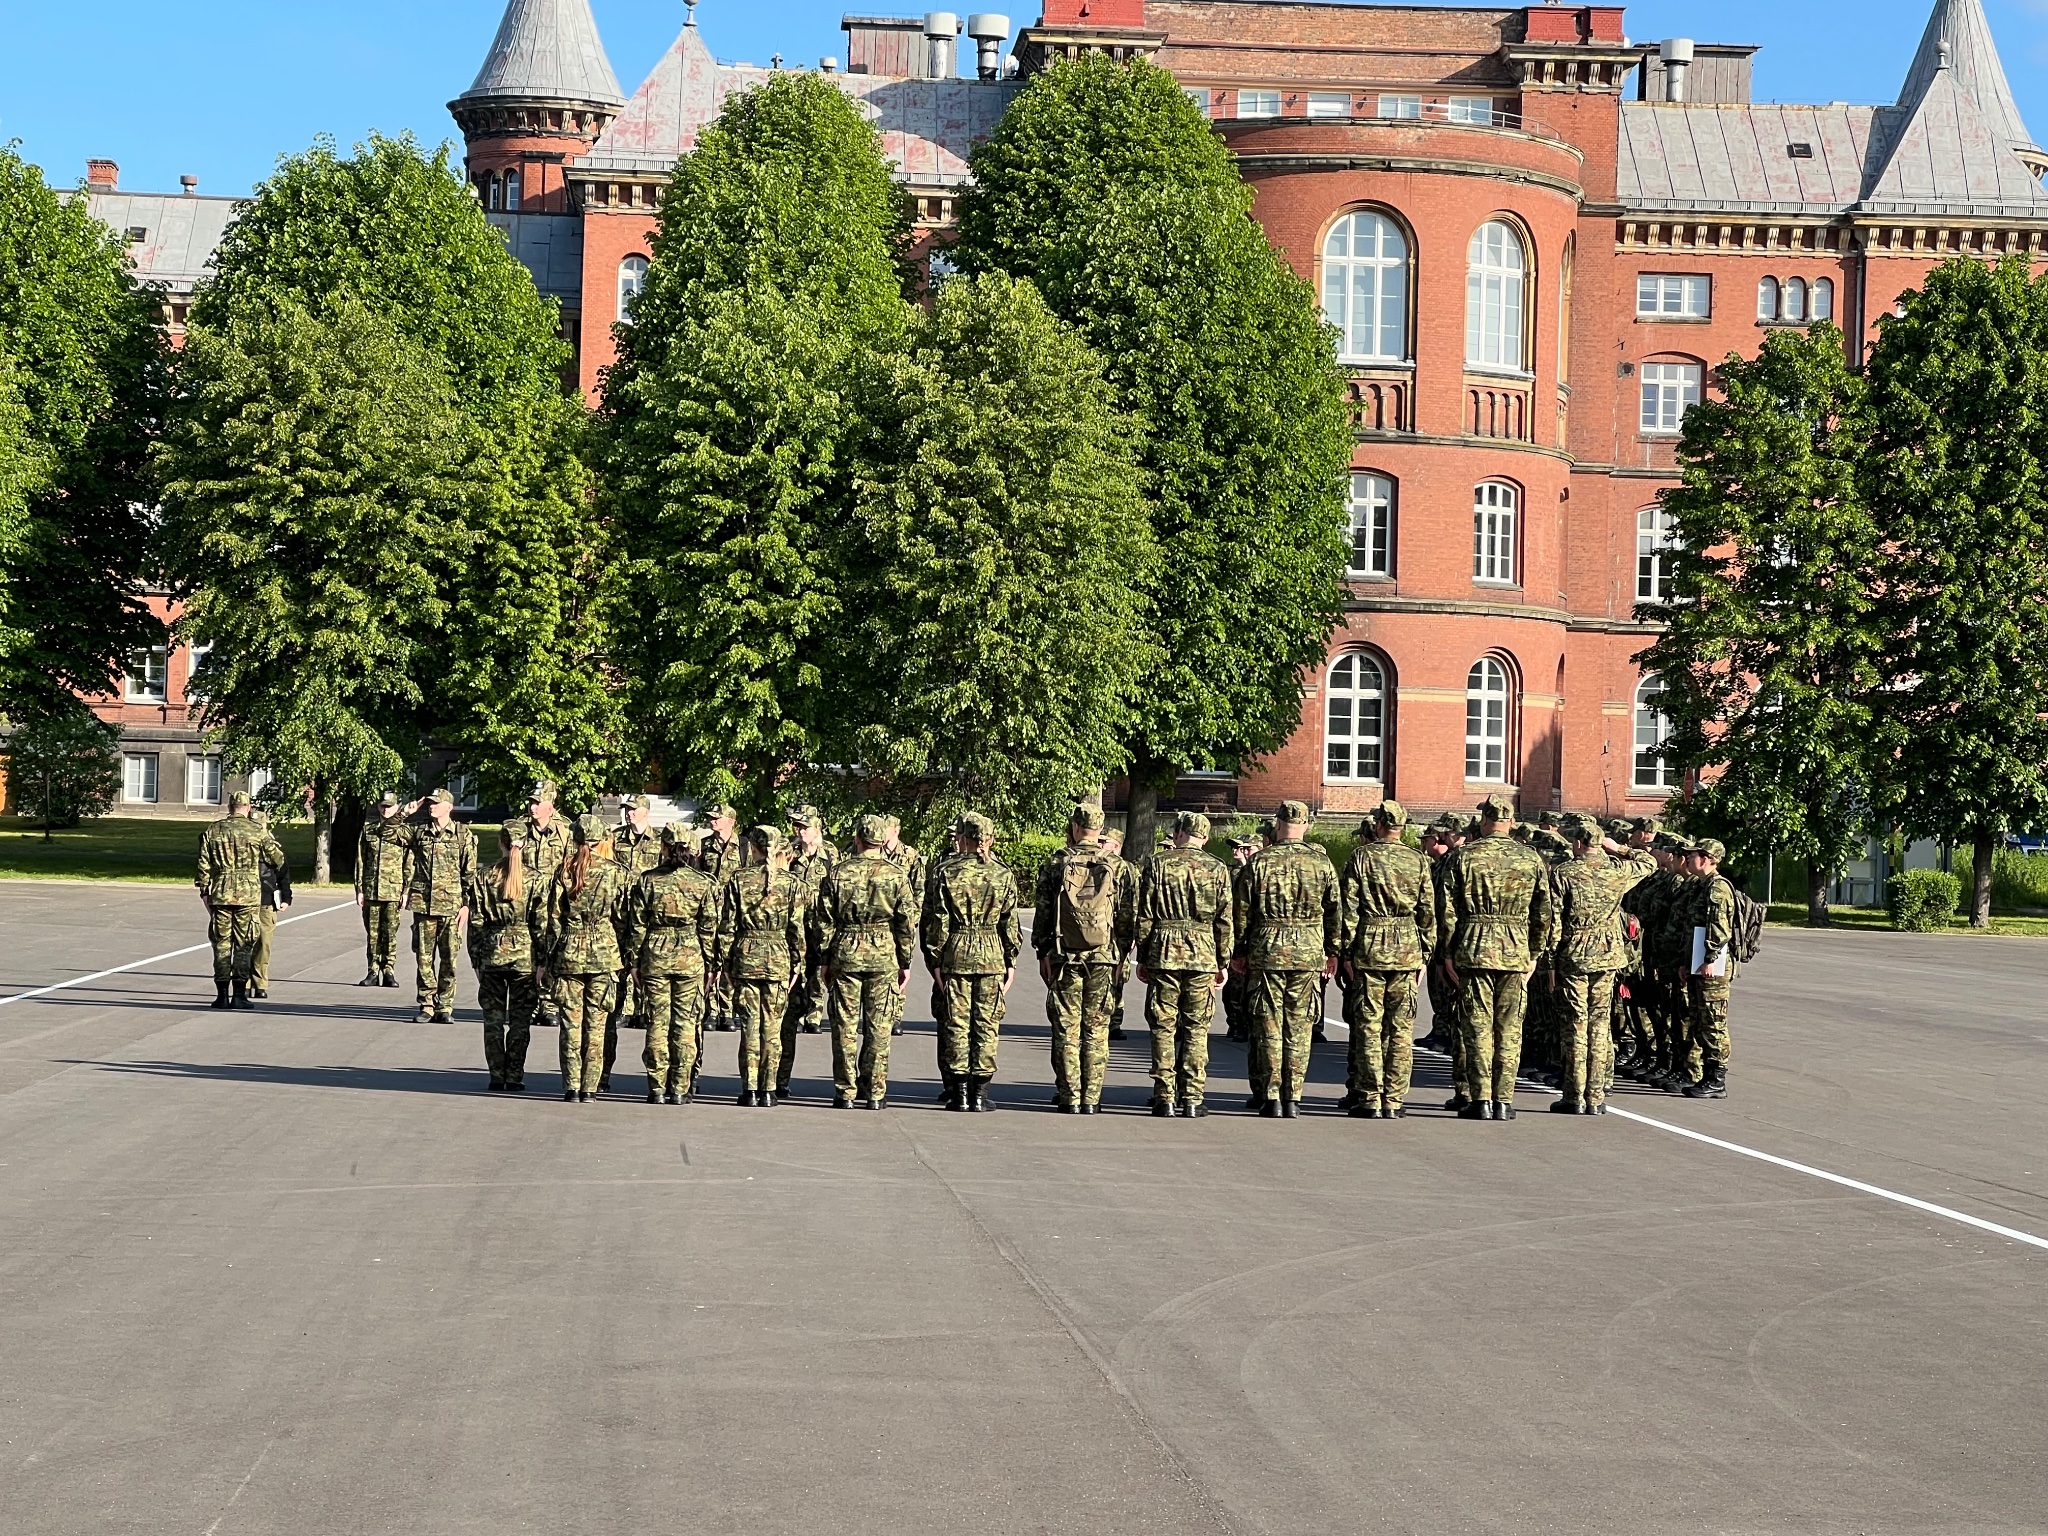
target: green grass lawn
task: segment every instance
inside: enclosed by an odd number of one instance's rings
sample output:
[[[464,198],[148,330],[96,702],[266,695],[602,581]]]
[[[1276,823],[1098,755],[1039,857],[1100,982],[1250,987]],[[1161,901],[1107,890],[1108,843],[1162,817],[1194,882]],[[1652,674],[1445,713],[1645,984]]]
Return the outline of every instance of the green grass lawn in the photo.
[[[1992,935],[2048,936],[2048,917],[2000,914],[1994,907],[1990,930],[1971,929],[1964,917],[1953,918],[1949,932],[1975,936]],[[1836,906],[1830,909],[1831,925],[1835,928],[1891,931],[1888,915],[1883,908],[1860,908]],[[1804,903],[1774,903],[1767,909],[1770,926],[1806,927],[1807,912]]]
[[[109,817],[53,832],[46,841],[42,830],[12,817],[0,817],[0,878],[118,879],[190,884],[193,878],[198,847],[207,824],[203,821]],[[314,833],[309,825],[298,824],[273,828],[286,850],[295,877],[311,878]]]

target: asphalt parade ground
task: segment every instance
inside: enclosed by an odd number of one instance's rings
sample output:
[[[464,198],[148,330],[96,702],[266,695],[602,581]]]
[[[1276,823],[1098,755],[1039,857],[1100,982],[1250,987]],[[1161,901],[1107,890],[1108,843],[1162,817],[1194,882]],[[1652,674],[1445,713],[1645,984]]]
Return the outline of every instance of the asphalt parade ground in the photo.
[[[1695,1102],[1624,1086],[1607,1118],[1550,1116],[1533,1088],[1507,1125],[1445,1116],[1443,1062],[1425,1057],[1405,1122],[1338,1117],[1344,1047],[1318,1047],[1305,1119],[1246,1118],[1241,1049],[1216,1039],[1208,1120],[1153,1120],[1138,987],[1099,1118],[1051,1114],[1042,988],[1027,972],[1012,992],[993,1116],[940,1111],[925,979],[915,975],[886,1112],[831,1111],[827,1038],[801,1036],[792,1105],[736,1109],[736,1035],[711,1034],[698,1103],[649,1107],[628,1031],[612,1099],[582,1107],[558,1100],[554,1032],[536,1030],[526,1097],[487,1094],[469,973],[456,1026],[413,1025],[410,957],[398,991],[360,990],[361,928],[347,899],[308,890],[279,936],[271,999],[258,1013],[217,1013],[191,891],[9,882],[0,898],[0,1532],[52,1536],[513,1532],[2041,1532],[2048,1514],[2048,941],[1774,930],[1735,990],[1730,1098]]]

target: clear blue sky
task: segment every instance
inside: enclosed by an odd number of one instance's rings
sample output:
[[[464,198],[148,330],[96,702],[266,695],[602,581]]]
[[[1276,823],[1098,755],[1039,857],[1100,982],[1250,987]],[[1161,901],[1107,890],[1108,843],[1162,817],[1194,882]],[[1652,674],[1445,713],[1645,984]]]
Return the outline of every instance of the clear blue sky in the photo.
[[[76,183],[88,155],[114,158],[130,189],[176,191],[180,173],[199,175],[203,193],[242,193],[267,174],[279,154],[301,149],[322,131],[350,143],[370,130],[411,130],[430,145],[455,134],[444,103],[468,86],[492,38],[503,0],[192,0],[168,7],[159,0],[0,0],[0,141],[15,139],[59,186]],[[1627,10],[1627,31],[1638,40],[1670,35],[1761,44],[1755,93],[1760,99],[1877,102],[1894,98],[1932,0],[1653,0]],[[792,67],[840,50],[842,11],[918,13],[926,3],[703,0],[698,21],[718,58],[765,64],[778,51]],[[2018,103],[2038,141],[2048,134],[2048,0],[1985,0]],[[684,16],[681,0],[592,0],[605,44],[625,91],[632,91],[672,39]],[[1009,9],[1019,26],[1037,18],[1035,1]]]

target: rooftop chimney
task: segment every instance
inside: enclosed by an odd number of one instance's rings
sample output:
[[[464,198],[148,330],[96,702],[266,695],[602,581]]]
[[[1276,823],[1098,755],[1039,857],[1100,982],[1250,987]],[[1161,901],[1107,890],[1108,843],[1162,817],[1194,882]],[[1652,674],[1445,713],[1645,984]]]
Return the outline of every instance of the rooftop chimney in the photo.
[[[966,32],[976,42],[978,78],[983,81],[995,81],[1000,75],[1000,49],[1009,32],[1011,22],[1008,16],[996,13],[976,13],[968,16]]]
[[[1659,57],[1664,67],[1666,79],[1666,101],[1681,104],[1685,99],[1685,84],[1687,71],[1694,57],[1695,47],[1694,40],[1687,38],[1670,38],[1660,42],[1658,46]]]
[[[113,191],[118,189],[118,164],[113,160],[93,158],[87,160],[87,186],[93,190]]]
[[[957,74],[956,41],[962,29],[958,16],[954,13],[935,11],[924,15],[923,34],[928,49],[922,77],[930,79],[951,79]]]
[[[199,180],[195,175],[185,174],[180,177],[180,183],[184,195],[188,197],[196,196]]]

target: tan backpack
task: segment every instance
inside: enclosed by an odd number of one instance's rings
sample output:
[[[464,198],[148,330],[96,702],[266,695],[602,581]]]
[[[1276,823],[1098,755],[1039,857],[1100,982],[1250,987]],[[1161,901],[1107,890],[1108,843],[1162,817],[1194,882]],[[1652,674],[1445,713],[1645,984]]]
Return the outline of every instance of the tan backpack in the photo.
[[[1059,945],[1065,952],[1081,952],[1107,948],[1113,941],[1116,897],[1116,871],[1107,856],[1100,853],[1080,854],[1078,850],[1067,858],[1063,867],[1058,902]]]

